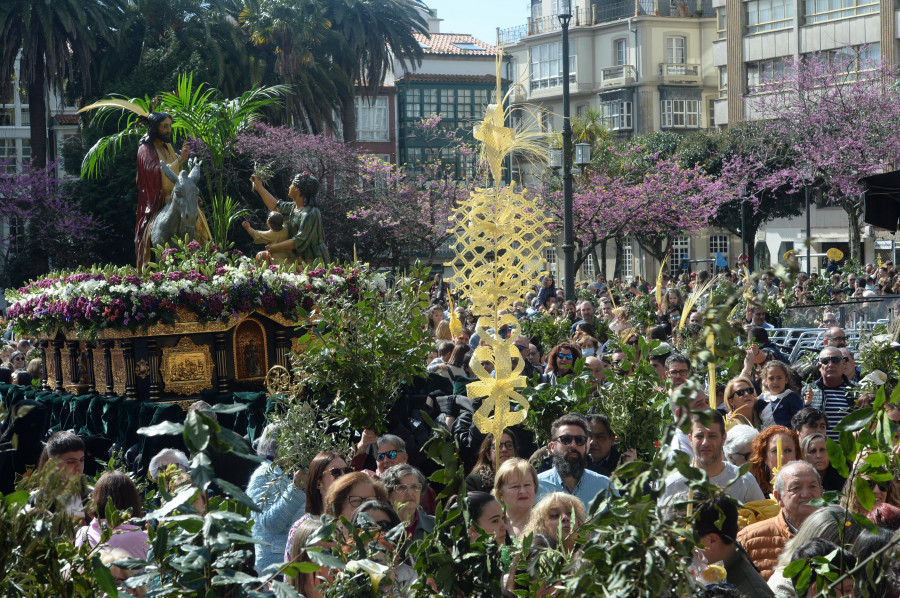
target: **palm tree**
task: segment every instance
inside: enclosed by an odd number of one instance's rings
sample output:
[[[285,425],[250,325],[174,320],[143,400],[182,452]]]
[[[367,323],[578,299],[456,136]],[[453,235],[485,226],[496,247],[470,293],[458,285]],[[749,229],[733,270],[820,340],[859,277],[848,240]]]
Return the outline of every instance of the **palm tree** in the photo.
[[[85,90],[92,85],[92,60],[100,45],[110,39],[114,24],[124,14],[120,0],[15,0],[0,2],[0,97],[6,98],[10,95],[16,61],[20,56],[19,84],[26,90],[30,107],[30,125],[32,165],[37,168],[45,167],[47,158],[47,119],[46,94],[48,86],[61,94],[68,83],[78,76]]]
[[[341,106],[340,98],[352,95],[352,80],[335,65],[331,53],[324,47],[332,34],[331,25],[320,6],[312,0],[237,0],[241,7],[238,20],[258,53],[251,52],[251,66],[263,82],[269,83],[274,78],[290,86],[292,94],[286,101],[288,112],[302,123],[302,127],[309,133],[318,133],[320,123],[332,124],[334,114]]]
[[[318,0],[321,4],[325,15],[331,23],[337,45],[333,54],[335,61],[366,98],[374,97],[390,71],[395,60],[407,70],[411,64],[421,64],[423,50],[413,33],[428,34],[428,26],[422,15],[427,8],[421,0]],[[356,137],[355,107],[353,94],[341,97],[341,116],[345,140],[353,141]]]

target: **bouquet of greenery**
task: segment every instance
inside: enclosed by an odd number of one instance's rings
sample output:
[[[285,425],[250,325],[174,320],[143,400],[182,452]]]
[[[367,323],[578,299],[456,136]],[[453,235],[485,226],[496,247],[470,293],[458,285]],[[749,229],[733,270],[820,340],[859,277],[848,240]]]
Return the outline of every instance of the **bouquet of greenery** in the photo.
[[[311,314],[301,311],[301,318],[310,328],[297,342],[306,349],[292,355],[295,376],[303,382],[316,400],[332,400],[334,412],[341,415],[353,430],[372,429],[382,433],[387,415],[399,395],[402,384],[425,374],[426,359],[434,344],[427,330],[424,311],[428,304],[428,295],[422,289],[427,273],[425,267],[416,266],[408,279],[396,283],[393,296],[386,297],[378,291],[364,291],[356,298],[342,294],[319,303]]]
[[[308,472],[310,464],[316,455],[321,452],[332,452],[347,457],[352,449],[352,444],[346,434],[347,430],[339,428],[336,424],[337,418],[328,412],[318,409],[316,404],[296,397],[280,404],[275,413],[269,416],[270,422],[279,426],[278,442],[279,458],[282,468],[286,471],[301,471]]]

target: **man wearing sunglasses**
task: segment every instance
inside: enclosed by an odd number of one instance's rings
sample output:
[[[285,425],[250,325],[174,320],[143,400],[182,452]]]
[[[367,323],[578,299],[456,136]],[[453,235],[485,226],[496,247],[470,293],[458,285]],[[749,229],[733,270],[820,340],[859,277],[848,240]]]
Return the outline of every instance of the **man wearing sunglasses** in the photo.
[[[367,430],[363,433],[363,438],[357,446],[357,455],[351,460],[351,466],[355,469],[366,473],[377,479],[381,479],[387,470],[396,465],[408,463],[408,454],[405,441],[396,435],[386,434],[378,437],[374,444],[377,448],[375,452],[376,468],[374,472],[367,469],[363,469],[374,432]],[[429,515],[433,515],[436,505],[436,492],[431,487],[427,487],[424,491],[420,505]]]
[[[846,333],[839,326],[833,326],[828,328],[823,335],[823,344],[827,347],[834,347],[839,349],[847,346],[847,340]]]
[[[821,378],[813,384],[820,392],[814,392],[811,387],[807,393],[807,405],[825,412],[827,423],[827,436],[837,441],[839,437],[838,433],[834,431],[835,426],[853,409],[853,401],[848,397],[847,392],[852,385],[844,374],[845,365],[843,356],[839,348],[832,346],[827,346],[819,353],[818,362]]]
[[[536,502],[548,494],[555,492],[564,492],[579,498],[587,510],[597,495],[608,490],[610,486],[609,478],[587,469],[587,459],[588,441],[590,437],[590,428],[584,417],[576,414],[567,414],[554,421],[551,426],[551,441],[549,446],[553,467],[537,476],[539,483]]]

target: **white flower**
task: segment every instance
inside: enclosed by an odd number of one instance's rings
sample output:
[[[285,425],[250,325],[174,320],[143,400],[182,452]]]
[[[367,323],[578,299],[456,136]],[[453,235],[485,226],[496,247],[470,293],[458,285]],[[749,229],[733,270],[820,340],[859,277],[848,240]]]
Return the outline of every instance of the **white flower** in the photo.
[[[880,386],[884,385],[888,379],[886,374],[880,370],[874,370],[862,379],[862,383],[865,384]]]

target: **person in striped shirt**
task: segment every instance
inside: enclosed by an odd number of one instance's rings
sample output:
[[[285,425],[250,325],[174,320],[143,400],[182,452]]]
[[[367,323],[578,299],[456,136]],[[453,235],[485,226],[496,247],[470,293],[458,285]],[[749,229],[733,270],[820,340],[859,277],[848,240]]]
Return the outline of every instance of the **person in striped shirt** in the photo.
[[[839,348],[827,346],[819,353],[818,362],[821,378],[813,384],[819,391],[813,393],[812,401],[809,406],[819,409],[826,414],[827,426],[827,436],[837,441],[838,433],[834,431],[835,426],[853,409],[853,402],[846,392],[852,385],[844,374],[844,357]]]

